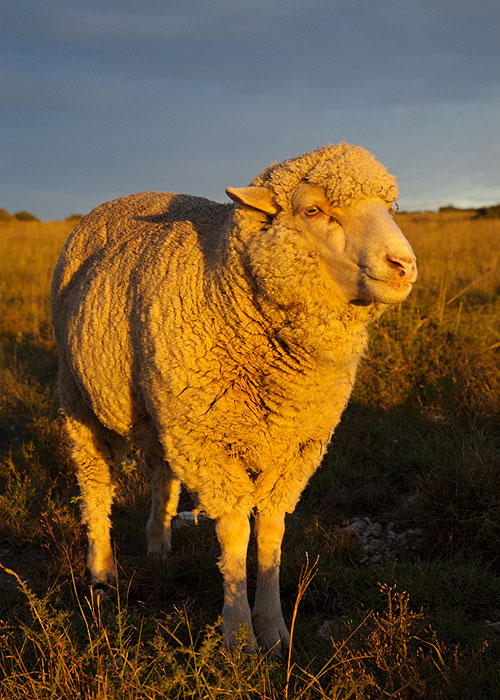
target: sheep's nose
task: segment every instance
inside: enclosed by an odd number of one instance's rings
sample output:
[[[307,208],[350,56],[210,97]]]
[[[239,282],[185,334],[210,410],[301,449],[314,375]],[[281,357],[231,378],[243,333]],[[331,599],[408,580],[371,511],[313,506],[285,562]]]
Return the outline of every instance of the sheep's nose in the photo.
[[[401,277],[414,277],[416,273],[416,258],[408,256],[409,257],[399,257],[387,254],[386,256],[386,260],[389,266]]]

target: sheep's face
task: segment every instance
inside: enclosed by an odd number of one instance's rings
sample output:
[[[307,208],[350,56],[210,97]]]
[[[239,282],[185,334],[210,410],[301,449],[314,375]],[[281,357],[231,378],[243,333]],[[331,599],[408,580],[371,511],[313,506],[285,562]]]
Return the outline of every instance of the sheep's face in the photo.
[[[378,198],[360,199],[348,206],[333,206],[327,198],[323,188],[303,182],[297,188],[292,198],[293,216],[297,230],[304,236],[310,249],[317,252],[325,273],[329,275],[337,288],[348,301],[375,301],[389,304],[400,303],[408,296],[417,277],[416,259],[412,248],[395,222],[389,204]]]
[[[302,236],[312,255],[318,259],[323,271],[346,301],[377,302],[389,304],[400,303],[408,296],[417,277],[416,259],[413,250],[394,220],[391,205],[377,197],[360,198],[348,206],[334,206],[328,199],[322,187],[303,182],[296,189],[292,197],[292,211],[280,210],[270,190],[264,187],[226,188],[228,195],[241,206],[274,218],[275,225],[293,226]]]

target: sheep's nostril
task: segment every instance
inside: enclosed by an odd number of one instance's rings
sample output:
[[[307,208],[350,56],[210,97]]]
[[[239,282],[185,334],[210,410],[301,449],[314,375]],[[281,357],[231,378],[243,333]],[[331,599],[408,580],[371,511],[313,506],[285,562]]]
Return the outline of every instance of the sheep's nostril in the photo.
[[[407,273],[413,269],[415,262],[415,258],[405,258],[388,255],[387,253],[386,258],[387,263],[396,271],[400,277],[404,277]]]

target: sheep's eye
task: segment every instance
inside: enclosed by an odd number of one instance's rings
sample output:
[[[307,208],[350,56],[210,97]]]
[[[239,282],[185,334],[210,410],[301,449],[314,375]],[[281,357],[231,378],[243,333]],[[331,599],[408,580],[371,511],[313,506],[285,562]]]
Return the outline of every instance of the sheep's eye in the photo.
[[[314,206],[312,206],[305,210],[305,212],[304,212],[306,216],[312,217],[316,215],[320,212],[320,209],[318,207]]]

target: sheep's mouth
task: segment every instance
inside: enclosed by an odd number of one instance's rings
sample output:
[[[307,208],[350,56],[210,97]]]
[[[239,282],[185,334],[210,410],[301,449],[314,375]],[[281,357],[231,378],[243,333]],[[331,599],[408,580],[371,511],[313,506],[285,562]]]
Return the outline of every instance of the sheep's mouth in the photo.
[[[363,275],[363,280],[360,291],[365,296],[379,302],[392,304],[396,303],[400,303],[406,299],[412,290],[413,283],[406,279],[386,279],[374,277],[365,271]]]
[[[365,276],[370,280],[390,287],[393,289],[402,291],[412,287],[413,283],[408,280],[390,280],[378,278],[372,276],[365,272]]]

